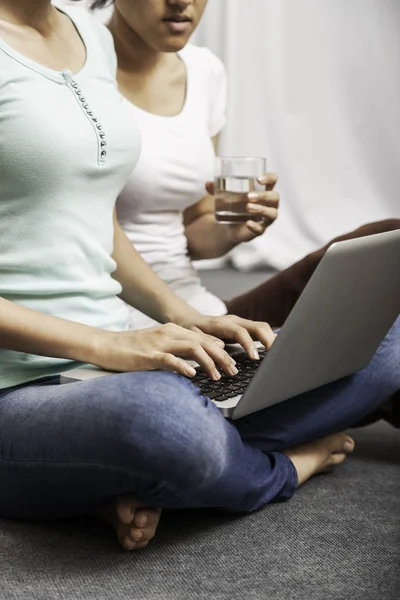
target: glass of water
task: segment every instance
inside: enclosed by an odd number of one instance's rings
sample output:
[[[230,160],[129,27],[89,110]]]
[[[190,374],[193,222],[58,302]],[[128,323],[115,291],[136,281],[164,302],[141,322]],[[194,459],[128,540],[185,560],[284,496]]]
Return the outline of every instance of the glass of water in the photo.
[[[260,191],[265,189],[262,185],[258,183],[257,178],[266,172],[266,158],[230,157],[217,157],[216,162],[215,189],[215,216],[216,220],[222,223],[227,223],[234,224],[246,222],[248,220],[259,221],[263,220],[262,216],[256,215],[247,211],[247,205],[250,201],[248,197],[249,192],[256,191]]]

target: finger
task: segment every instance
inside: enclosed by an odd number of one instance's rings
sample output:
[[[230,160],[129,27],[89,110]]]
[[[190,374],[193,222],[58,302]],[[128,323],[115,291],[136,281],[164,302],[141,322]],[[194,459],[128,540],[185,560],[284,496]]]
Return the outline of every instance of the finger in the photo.
[[[182,342],[182,347],[174,349],[174,353],[181,355],[181,356],[195,360],[205,369],[207,373],[212,379],[216,380],[220,378],[217,366],[223,369],[225,373],[231,376],[236,375],[238,371],[235,366],[235,362],[227,352],[212,342],[204,341],[201,343],[192,343]]]
[[[261,342],[268,350],[275,340],[277,336],[270,327],[268,323],[264,322],[257,322],[249,320],[236,317],[237,324],[243,327],[248,331],[252,338],[252,339]]]
[[[207,334],[203,332],[196,326],[189,328],[184,327],[177,325],[173,323],[169,323],[163,326],[163,332],[167,339],[184,340],[188,340],[205,341],[203,342],[211,341],[217,344],[222,347],[225,345],[223,341],[216,337],[212,335]]]
[[[158,369],[162,369],[170,371],[176,372],[186,377],[193,377],[196,373],[195,368],[190,365],[185,361],[171,353],[158,352],[153,355],[152,366],[152,370]]]
[[[223,348],[226,344],[222,340],[217,337],[207,334],[203,333],[198,327],[195,326],[190,330],[196,333],[201,335],[206,341],[209,340]]]
[[[258,178],[258,182],[262,185],[265,185],[267,190],[272,190],[275,186],[278,180],[278,178],[277,174],[272,172],[267,172],[269,173],[264,173]]]
[[[216,366],[215,362],[205,350],[200,343],[184,341],[181,341],[172,343],[169,349],[172,354],[185,358],[196,361],[212,380],[216,381],[220,379],[221,375]],[[215,345],[210,344],[216,349],[219,347]],[[226,351],[220,349],[221,353]]]
[[[253,221],[249,220],[251,221],[246,221],[246,226],[255,236],[259,236],[263,234],[265,232],[266,228],[266,223],[261,223]]]
[[[253,203],[257,203],[257,205],[261,205],[274,208],[278,208],[280,200],[280,194],[276,192],[269,191],[265,192],[257,192],[253,191],[248,194],[248,199]]]
[[[270,223],[275,220],[278,216],[278,211],[276,208],[272,208],[259,205],[258,204],[248,203],[246,207],[249,213],[256,215],[261,218],[268,223]]]
[[[234,340],[240,344],[251,358],[255,360],[259,360],[259,355],[255,344],[251,336],[247,330],[243,327],[234,322],[229,324],[224,335],[224,337]]]
[[[236,361],[226,352],[222,350],[213,344],[208,344],[203,346],[208,355],[211,356],[215,363],[221,368],[222,368],[227,375],[232,376],[236,375],[238,372],[237,368],[235,367]]]
[[[210,181],[206,182],[205,188],[208,194],[210,195],[214,195],[215,191],[215,187],[214,182]]]

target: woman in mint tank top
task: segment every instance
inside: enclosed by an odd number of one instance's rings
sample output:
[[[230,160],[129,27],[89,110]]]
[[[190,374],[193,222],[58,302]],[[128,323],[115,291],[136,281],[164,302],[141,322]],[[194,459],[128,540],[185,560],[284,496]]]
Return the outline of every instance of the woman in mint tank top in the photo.
[[[111,524],[125,550],[143,549],[154,535],[162,508],[191,508],[209,506],[249,513],[271,502],[289,499],[300,485],[316,473],[343,461],[355,444],[342,430],[377,410],[400,388],[400,321],[395,324],[369,366],[357,374],[232,423],[188,381],[195,371],[184,359],[196,360],[217,384],[222,372],[233,377],[237,372],[234,362],[224,350],[222,338],[240,342],[253,360],[259,359],[254,339],[269,347],[276,337],[268,325],[234,316],[211,317],[200,314],[171,292],[139,256],[118,225],[115,215],[115,201],[139,157],[141,143],[136,124],[127,116],[115,83],[116,59],[110,33],[85,12],[75,7],[59,10],[47,0],[0,0],[0,511],[0,516],[19,519],[48,520],[89,513]],[[190,11],[193,27],[199,19],[206,0],[148,0],[148,10]],[[89,364],[117,374],[61,385],[60,373]],[[147,330],[127,331],[127,303],[163,324]]]

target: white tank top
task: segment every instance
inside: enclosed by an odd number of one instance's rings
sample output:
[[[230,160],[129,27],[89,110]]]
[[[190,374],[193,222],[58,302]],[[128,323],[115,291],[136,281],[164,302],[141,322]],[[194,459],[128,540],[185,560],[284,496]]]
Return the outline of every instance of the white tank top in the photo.
[[[189,46],[179,53],[187,68],[187,92],[184,107],[177,116],[167,117],[151,114],[125,101],[131,112],[133,121],[138,122],[142,137],[142,152],[138,163],[117,202],[117,212],[120,223],[131,242],[154,271],[182,298],[201,312],[214,315],[226,314],[226,308],[223,302],[204,288],[188,254],[182,216],[184,210],[205,196],[205,182],[213,178],[214,150],[211,139],[221,131],[225,124],[226,94],[226,79],[224,66],[208,49]],[[130,308],[130,328],[137,329],[154,325],[154,321],[135,309]]]

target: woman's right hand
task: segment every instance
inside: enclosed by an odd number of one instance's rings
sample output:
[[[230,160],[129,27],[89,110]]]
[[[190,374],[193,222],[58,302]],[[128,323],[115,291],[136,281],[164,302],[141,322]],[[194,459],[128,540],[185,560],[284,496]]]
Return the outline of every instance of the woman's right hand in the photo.
[[[217,365],[228,375],[235,375],[237,371],[234,361],[224,349],[223,341],[208,335],[191,331],[174,324],[169,323],[161,326],[136,331],[118,332],[101,331],[96,337],[95,350],[92,363],[106,370],[122,372],[162,369],[174,371],[187,377],[195,375],[195,369],[187,363],[184,359],[196,361],[207,373],[211,379],[218,380],[221,376],[218,370]]]

